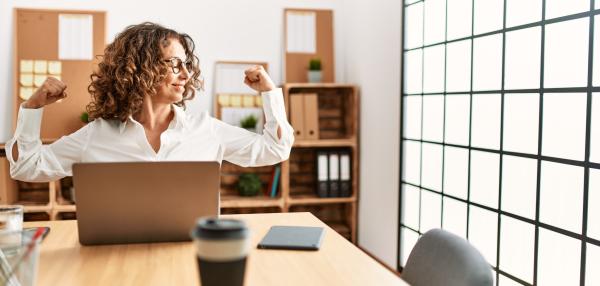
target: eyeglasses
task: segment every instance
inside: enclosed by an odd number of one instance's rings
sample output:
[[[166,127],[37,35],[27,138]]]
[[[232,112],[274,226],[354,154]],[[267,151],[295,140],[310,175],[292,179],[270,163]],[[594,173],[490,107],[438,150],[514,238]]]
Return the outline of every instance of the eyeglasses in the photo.
[[[184,66],[185,64],[186,71],[191,72],[193,68],[193,61],[189,60],[190,61],[183,62],[183,60],[177,57],[174,57],[163,61],[171,64],[169,65],[172,69],[173,74],[179,74]]]

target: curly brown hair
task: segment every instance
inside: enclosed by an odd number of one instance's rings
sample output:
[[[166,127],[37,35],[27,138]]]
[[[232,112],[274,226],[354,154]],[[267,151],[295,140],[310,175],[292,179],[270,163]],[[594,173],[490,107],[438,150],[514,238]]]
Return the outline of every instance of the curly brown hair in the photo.
[[[105,48],[104,55],[100,56],[101,60],[96,71],[91,74],[91,82],[88,88],[92,100],[86,107],[90,120],[98,118],[125,120],[130,116],[137,114],[141,109],[144,96],[148,94],[156,94],[156,88],[162,83],[170,69],[163,59],[162,50],[170,45],[171,40],[178,40],[184,48],[187,59],[193,62],[190,79],[186,82],[182,100],[175,105],[185,107],[185,101],[192,99],[195,95],[196,89],[203,89],[198,57],[194,55],[195,44],[189,35],[180,33],[151,22],[145,22],[140,24],[128,26],[124,31],[117,35],[114,41]]]

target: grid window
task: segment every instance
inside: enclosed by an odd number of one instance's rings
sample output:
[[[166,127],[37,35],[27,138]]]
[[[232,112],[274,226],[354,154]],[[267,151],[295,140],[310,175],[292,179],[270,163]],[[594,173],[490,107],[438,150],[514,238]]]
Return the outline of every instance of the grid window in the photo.
[[[497,223],[497,214],[475,206],[471,206],[469,216],[469,240],[483,255],[490,265],[496,266],[497,230],[498,232]]]
[[[469,131],[470,109],[470,96],[462,94],[460,95],[454,95],[446,96],[445,125],[445,142],[465,146],[469,144]]]
[[[593,97],[593,101],[591,119],[591,136],[590,161],[600,163],[600,94],[594,92]]]
[[[504,100],[504,124],[503,129],[504,133],[503,140],[503,149],[510,151],[533,154],[537,154],[538,146],[539,106],[539,94],[535,93],[531,94],[506,94]]]
[[[471,141],[472,146],[499,150],[500,136],[501,102],[501,98],[499,94],[478,94],[472,96],[472,119],[471,124],[472,128]]]
[[[578,285],[580,280],[580,259],[581,242],[577,240],[552,231],[540,228],[539,232],[538,269],[538,278],[537,285]]]
[[[451,199],[453,198],[444,197],[443,202],[444,202],[443,213],[443,227],[444,229],[464,238],[466,238],[467,210],[467,205],[464,203],[457,200]]]
[[[411,94],[420,93],[422,92],[422,81],[423,73],[422,75],[423,65],[423,53],[421,49],[417,49],[406,53],[404,59],[405,70],[404,77],[404,83],[405,93]]]
[[[499,268],[504,271],[516,277],[529,283],[533,283],[533,269],[535,242],[535,229],[534,225],[511,218],[507,216],[501,216],[501,223],[500,258],[500,263]]]
[[[451,92],[462,92],[470,90],[471,50],[471,40],[458,41],[460,42],[449,43],[447,46],[447,52],[446,87],[446,91]]]
[[[487,32],[494,31],[502,29],[503,23],[503,18],[504,0],[474,0],[474,30],[475,34],[481,34]]]
[[[400,227],[410,229],[414,239],[431,228],[440,227],[466,237],[495,269],[494,280],[503,285],[600,285],[597,268],[600,263],[600,91],[600,0],[454,0],[422,0],[405,9],[403,59],[403,112],[402,137],[406,143],[402,145],[402,205]],[[401,253],[398,261],[400,268],[414,243],[398,247]]]
[[[423,2],[417,3],[406,8],[405,12],[406,22],[411,28],[406,30],[405,39],[405,48],[413,48],[423,46]]]
[[[441,191],[442,177],[442,149],[441,145],[431,144],[427,143],[423,143],[422,146],[422,186],[437,191]]]
[[[404,192],[402,210],[403,210],[402,221],[403,224],[410,227],[414,229],[419,229],[419,213],[420,189],[416,187],[409,185],[403,184],[403,188]]]
[[[441,142],[443,141],[444,107],[444,97],[439,95],[428,95],[423,97],[423,139],[430,141]]]
[[[585,278],[586,284],[584,285],[600,285],[600,273],[597,268],[600,263],[600,247],[588,243],[587,245],[586,266],[587,264],[586,275],[586,280]]]
[[[421,125],[422,119],[421,115],[422,111],[422,96],[411,96],[405,98],[404,103],[404,108],[405,120],[403,121],[405,133],[405,137],[413,139],[421,139]]]
[[[587,67],[588,47],[589,31],[588,33],[589,20],[585,18],[576,20],[554,23],[546,26],[545,35],[544,80],[544,87],[548,88],[557,87],[578,87],[587,85]]]
[[[471,157],[470,196],[470,200],[477,203],[485,205],[492,208],[498,208],[498,197],[499,175],[499,155],[494,153],[475,151],[471,151]]]
[[[513,156],[504,155],[502,159],[503,160],[502,183],[502,198],[501,207],[504,211],[531,219],[535,219],[535,212],[536,198],[537,174],[537,160]]]
[[[583,190],[583,168],[574,166],[551,162],[543,161],[541,167],[540,207],[540,221],[555,226],[577,233],[581,233],[582,220]]]
[[[446,19],[445,18],[446,13],[445,0],[427,0],[424,7],[425,9],[424,43],[427,45],[442,42],[445,40]]]
[[[508,286],[521,286],[523,285],[501,274],[499,276],[499,284],[497,285]]]
[[[562,16],[584,12],[589,10],[590,4],[590,0],[546,0],[546,19],[550,19]]]
[[[542,17],[542,0],[507,0],[506,23],[507,27],[511,27],[540,21]],[[417,29],[419,28],[417,25]]]
[[[424,233],[432,229],[441,227],[441,196],[435,193],[429,191],[423,190],[421,193],[421,219],[420,232]]]
[[[427,93],[438,92],[442,92],[444,88],[444,53],[445,45],[438,45],[424,49],[424,60],[423,91]]]
[[[539,26],[526,29],[518,30],[506,33],[505,58],[505,89],[511,89],[539,88],[540,80],[540,76],[541,30]]]
[[[467,198],[468,177],[469,157],[469,153],[468,149],[451,147],[446,146],[444,154],[444,193],[452,196],[466,200]]]
[[[600,86],[600,45],[595,43],[600,43],[600,16],[594,16],[594,37],[593,42],[594,40],[593,55],[593,86]],[[600,5],[600,1],[596,1],[596,5]]]
[[[474,40],[473,47],[473,90],[498,90],[501,88],[502,70],[502,34],[495,34],[489,36],[477,38]]]
[[[578,160],[584,160],[586,120],[585,122],[586,110],[586,94],[580,93],[572,94],[563,93],[559,94],[544,94],[543,113],[543,135],[542,154],[548,156]]]
[[[588,236],[596,239],[600,240],[600,169],[590,169],[589,178],[589,186],[588,209],[588,227],[587,232]]]
[[[401,258],[403,265],[405,265],[410,253],[410,252],[416,243],[419,237],[419,234],[407,228],[403,227],[401,229],[402,247]]]
[[[471,35],[471,27],[472,21],[471,17],[472,13],[472,0],[447,0],[447,15],[448,19],[447,36],[448,40],[460,38]]]
[[[418,185],[420,184],[421,156],[421,144],[413,141],[404,141],[403,154],[403,180],[406,182]]]

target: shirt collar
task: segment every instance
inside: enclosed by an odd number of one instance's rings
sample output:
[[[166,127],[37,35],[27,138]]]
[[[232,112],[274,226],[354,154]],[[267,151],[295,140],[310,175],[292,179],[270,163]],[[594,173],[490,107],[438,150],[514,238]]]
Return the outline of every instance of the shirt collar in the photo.
[[[172,104],[172,110],[174,111],[174,115],[173,119],[169,125],[169,129],[173,128],[176,129],[180,129],[184,127],[185,125],[185,119],[186,115],[185,112],[182,107]],[[135,120],[133,118],[131,114],[127,119],[126,121],[120,123],[119,129],[119,133],[122,134],[127,126],[128,122],[129,123],[135,124]]]

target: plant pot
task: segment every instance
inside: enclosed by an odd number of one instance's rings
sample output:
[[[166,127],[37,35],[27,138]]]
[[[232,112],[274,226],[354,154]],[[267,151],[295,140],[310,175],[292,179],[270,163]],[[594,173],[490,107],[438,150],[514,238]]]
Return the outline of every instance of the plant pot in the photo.
[[[322,71],[308,71],[308,82],[311,83],[320,83],[322,79]]]

